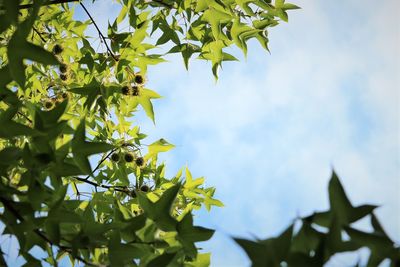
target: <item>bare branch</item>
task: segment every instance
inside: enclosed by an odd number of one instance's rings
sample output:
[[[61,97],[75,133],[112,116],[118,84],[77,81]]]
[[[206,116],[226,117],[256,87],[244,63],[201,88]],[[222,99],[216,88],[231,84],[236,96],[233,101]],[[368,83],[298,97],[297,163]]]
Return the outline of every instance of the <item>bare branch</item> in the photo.
[[[33,29],[37,34],[41,40],[45,43],[46,43],[46,41],[38,30],[34,27],[33,28]]]
[[[97,183],[86,179],[85,178],[75,177],[74,177],[76,180],[81,181],[85,183],[89,184],[95,187],[96,188],[98,187],[106,189],[112,189],[116,191],[124,193],[128,195],[130,194],[126,186],[115,186],[100,184]]]
[[[82,7],[92,22],[98,32],[98,33],[104,42],[108,52],[115,61],[118,61],[118,59],[113,53],[108,45],[104,36],[101,32],[99,28],[91,15],[82,2],[80,2],[81,7]]]
[[[106,159],[108,159],[111,154],[117,149],[115,148],[111,150],[98,164],[92,172],[92,173],[88,175],[85,179],[86,180],[88,180],[93,173],[94,175],[94,173]]]

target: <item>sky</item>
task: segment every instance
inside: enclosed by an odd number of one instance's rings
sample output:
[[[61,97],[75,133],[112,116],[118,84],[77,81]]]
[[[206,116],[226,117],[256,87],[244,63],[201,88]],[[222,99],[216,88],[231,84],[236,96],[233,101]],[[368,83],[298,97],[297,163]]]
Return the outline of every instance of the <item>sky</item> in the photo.
[[[230,236],[266,238],[278,234],[298,216],[304,216],[316,211],[329,208],[327,186],[333,167],[338,174],[352,203],[356,205],[367,203],[380,205],[376,212],[384,227],[396,242],[400,243],[400,67],[400,27],[397,19],[400,3],[396,0],[379,1],[331,0],[320,1],[292,0],[303,9],[290,12],[288,21],[270,30],[270,54],[254,42],[250,42],[247,60],[236,49],[228,50],[239,57],[241,62],[225,63],[216,83],[213,77],[210,63],[193,59],[187,72],[184,67],[182,59],[176,56],[168,57],[169,62],[149,68],[147,86],[161,94],[163,98],[154,102],[156,126],[139,111],[136,121],[148,136],[149,143],[161,137],[176,145],[175,149],[160,156],[167,164],[167,174],[172,176],[183,166],[188,166],[195,177],[206,176],[206,186],[216,186],[216,197],[225,203],[225,207],[196,213],[195,223],[216,229],[216,234],[209,242],[201,243],[201,247],[212,252],[211,266],[248,266],[250,262],[243,251],[231,241]],[[111,8],[110,1],[99,0],[94,6],[90,2],[86,5],[102,29],[106,29]],[[355,255],[333,258],[326,266],[342,266],[354,264],[363,251]]]
[[[277,235],[297,217],[328,208],[327,186],[333,167],[338,174],[351,201],[356,205],[368,203],[381,205],[376,212],[386,230],[399,244],[400,240],[400,115],[400,54],[399,25],[396,12],[400,10],[400,1],[381,1],[378,6],[375,1],[292,1],[303,9],[290,12],[289,22],[270,30],[270,55],[255,42],[250,45],[247,60],[240,56],[241,62],[225,64],[217,83],[213,80],[209,63],[192,61],[189,71],[185,72],[181,59],[172,57],[170,62],[150,69],[148,86],[165,97],[155,103],[156,127],[144,118],[138,122],[145,125],[144,130],[156,139],[163,137],[178,147],[163,156],[172,175],[183,165],[188,165],[194,176],[206,176],[206,184],[217,188],[217,196],[227,206],[197,215],[198,224],[217,229],[216,236],[209,242],[201,245],[212,254],[212,266],[248,266],[249,262],[244,253],[229,239],[231,235],[251,238],[255,235],[261,238]],[[355,263],[361,253],[351,257],[333,258],[326,266],[343,266]]]

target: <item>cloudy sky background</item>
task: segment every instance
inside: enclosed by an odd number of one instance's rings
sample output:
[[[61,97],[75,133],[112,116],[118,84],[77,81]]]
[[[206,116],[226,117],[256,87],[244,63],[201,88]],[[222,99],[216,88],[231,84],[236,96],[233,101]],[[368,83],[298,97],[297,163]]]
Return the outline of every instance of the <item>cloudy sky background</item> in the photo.
[[[331,0],[320,1],[292,0],[303,9],[290,12],[289,22],[270,30],[270,55],[255,42],[250,43],[247,61],[235,48],[229,51],[241,58],[240,62],[225,64],[216,84],[212,76],[210,63],[193,60],[187,73],[180,57],[169,57],[170,62],[150,68],[148,75],[148,87],[164,96],[155,102],[156,127],[141,113],[136,119],[144,132],[149,134],[148,143],[162,137],[176,145],[174,150],[161,156],[168,166],[168,173],[171,177],[183,166],[188,166],[195,177],[206,176],[206,184],[217,188],[217,198],[223,201],[226,207],[198,213],[196,223],[217,229],[214,239],[201,245],[207,251],[212,251],[212,266],[246,266],[250,264],[244,253],[229,239],[230,235],[252,238],[253,234],[263,238],[277,234],[290,224],[296,216],[302,216],[328,208],[327,184],[333,167],[338,174],[353,204],[371,203],[382,205],[376,212],[386,230],[399,244],[400,240],[400,94],[400,32],[397,13],[400,9],[400,2],[396,0],[381,1]],[[87,3],[88,8],[105,33],[108,20],[119,7],[107,1],[101,0],[94,5]],[[355,263],[356,257],[334,258],[328,266],[341,266]]]
[[[248,58],[238,63],[226,63],[217,83],[213,81],[209,64],[193,60],[189,72],[185,71],[180,58],[171,58],[171,62],[150,69],[148,86],[165,97],[155,104],[157,126],[153,126],[144,118],[138,117],[140,125],[155,139],[162,137],[177,145],[176,150],[163,155],[172,176],[180,166],[187,164],[195,176],[207,176],[207,185],[216,186],[218,198],[226,204],[225,208],[200,213],[197,223],[218,229],[211,242],[204,244],[204,248],[213,252],[212,266],[245,266],[249,263],[244,253],[229,240],[228,235],[251,237],[253,233],[263,238],[277,234],[290,224],[295,217],[328,208],[327,186],[333,166],[339,175],[353,204],[372,203],[383,205],[376,211],[388,233],[400,242],[400,140],[399,79],[400,75],[399,26],[396,13],[400,10],[400,1],[383,1],[378,5],[373,1],[293,1],[303,9],[290,13],[290,21],[270,31],[270,54],[266,53],[255,42],[250,45]],[[357,256],[331,259],[329,266],[347,266],[357,261]]]
[[[171,62],[153,68],[149,73],[149,86],[165,97],[155,104],[157,124],[155,128],[145,119],[139,121],[154,139],[162,137],[177,145],[177,149],[163,156],[172,175],[181,166],[187,164],[195,176],[207,176],[207,185],[216,186],[218,197],[226,204],[225,208],[215,210],[210,214],[200,213],[197,223],[218,229],[217,233],[211,242],[204,244],[205,248],[213,252],[212,266],[245,266],[249,263],[244,253],[229,240],[228,235],[265,237],[278,234],[298,215],[305,215],[328,207],[327,184],[333,167],[337,171],[353,204],[372,203],[383,205],[376,212],[388,231],[399,243],[400,239],[400,140],[399,79],[400,73],[399,24],[396,19],[400,6],[399,1],[383,1],[378,5],[373,1],[295,1],[303,10],[290,12],[290,21],[270,31],[270,55],[261,49],[255,42],[250,45],[247,61],[225,64],[217,84],[212,78],[209,64],[193,60],[188,73],[179,58],[172,58]],[[341,266],[355,263],[356,257],[335,258],[330,262],[330,266]]]

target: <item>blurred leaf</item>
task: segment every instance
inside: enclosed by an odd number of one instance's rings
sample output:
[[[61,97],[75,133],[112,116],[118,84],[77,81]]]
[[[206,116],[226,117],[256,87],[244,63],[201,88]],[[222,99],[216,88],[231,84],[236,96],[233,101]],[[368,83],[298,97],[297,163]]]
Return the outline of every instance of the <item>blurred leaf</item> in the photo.
[[[177,224],[178,239],[182,244],[185,252],[188,257],[192,258],[196,258],[197,254],[197,250],[194,244],[195,242],[206,241],[210,239],[214,233],[214,230],[206,228],[193,225],[193,218],[191,213],[187,213],[183,219]]]
[[[149,267],[153,267],[168,266],[172,260],[173,260],[176,255],[176,253],[165,253],[159,256],[158,256],[150,261],[147,265]]]

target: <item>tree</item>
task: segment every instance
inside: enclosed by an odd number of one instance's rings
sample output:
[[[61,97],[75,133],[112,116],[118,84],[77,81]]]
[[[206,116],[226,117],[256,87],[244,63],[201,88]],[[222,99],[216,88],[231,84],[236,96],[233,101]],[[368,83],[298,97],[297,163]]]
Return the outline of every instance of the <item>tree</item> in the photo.
[[[213,74],[216,78],[222,61],[238,60],[224,50],[230,46],[238,46],[246,55],[248,39],[256,38],[264,48],[268,49],[267,29],[277,25],[280,20],[287,21],[287,11],[298,7],[283,0],[237,0],[222,1],[216,0],[119,0],[121,7],[118,17],[109,25],[107,34],[101,32],[84,3],[74,0],[21,1],[1,0],[0,5],[0,178],[0,218],[5,227],[3,234],[14,235],[18,241],[20,254],[26,261],[25,266],[40,266],[42,261],[31,254],[31,247],[40,247],[46,255],[43,260],[55,266],[62,257],[69,256],[72,262],[78,261],[88,266],[208,266],[210,254],[199,254],[195,242],[208,240],[213,234],[213,230],[193,225],[192,211],[203,207],[222,206],[221,202],[213,198],[215,188],[203,186],[204,178],[194,179],[187,167],[171,178],[165,177],[165,165],[157,161],[158,154],[172,149],[173,145],[162,138],[146,146],[141,141],[147,136],[130,120],[140,106],[154,123],[153,100],[161,96],[146,87],[146,73],[148,66],[163,62],[166,54],[181,53],[186,69],[190,58],[196,55],[200,59],[211,61]],[[95,27],[105,49],[98,52],[84,32],[90,24]],[[73,17],[73,11],[79,7],[88,15],[88,21],[79,21]],[[152,48],[165,48],[165,54],[154,54]],[[124,32],[119,29],[122,24],[129,26],[129,31]],[[0,265],[6,265],[3,254],[0,250]]]

